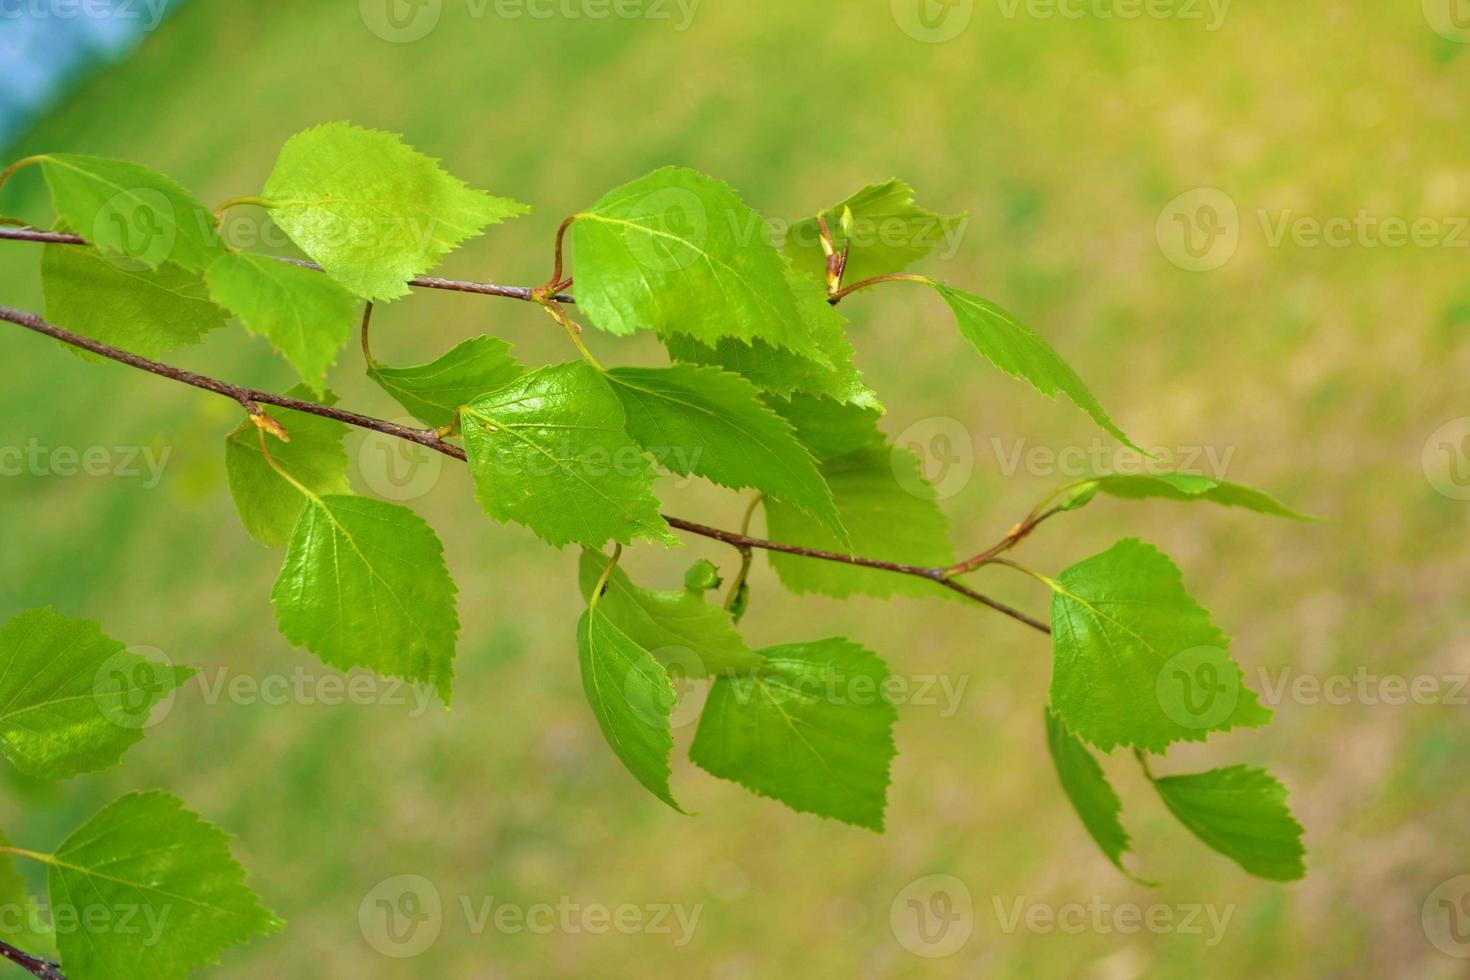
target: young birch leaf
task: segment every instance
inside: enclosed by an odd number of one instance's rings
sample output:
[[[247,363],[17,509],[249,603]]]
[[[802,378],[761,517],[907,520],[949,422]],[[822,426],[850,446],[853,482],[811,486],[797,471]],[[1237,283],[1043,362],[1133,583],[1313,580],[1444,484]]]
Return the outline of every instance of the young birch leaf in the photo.
[[[96,622],[72,619],[45,608],[22,612],[0,628],[0,721],[0,750],[27,775],[57,780],[115,765],[125,750],[142,738],[151,709],[194,674],[193,668],[168,666],[126,651],[123,644],[105,636]]]
[[[665,337],[678,332],[710,346],[729,336],[746,343],[759,338],[774,347],[789,349],[825,365],[829,359],[809,331],[788,282],[786,260],[768,243],[764,221],[726,184],[685,168],[667,167],[615,189],[577,217],[570,229],[575,253],[577,302],[596,326],[615,334],[630,334],[643,327]]]
[[[326,373],[353,332],[357,318],[355,301],[350,293],[321,273],[260,255],[232,251],[215,260],[206,274],[212,299],[236,314],[251,332],[264,337],[294,366],[304,383],[315,391],[323,390]]]
[[[332,495],[310,498],[292,533],[285,562],[271,595],[281,634],[342,671],[363,666],[379,674],[433,685],[446,705],[450,695],[456,638],[459,627],[455,598],[457,590],[445,566],[441,543],[431,527],[408,508],[368,498]]]
[[[687,676],[713,676],[750,671],[759,667],[763,660],[749,648],[734,627],[729,613],[719,606],[706,601],[702,591],[692,588],[656,592],[636,586],[621,568],[614,568],[607,580],[596,609],[621,632],[665,666],[684,671]],[[610,559],[599,552],[584,550],[579,567],[579,583],[584,599],[590,603],[593,589],[603,574]]]
[[[1098,492],[1120,498],[1137,500],[1155,498],[1183,501],[1207,501],[1224,506],[1241,508],[1262,514],[1301,521],[1313,521],[1318,519],[1291,509],[1270,495],[1241,484],[1185,473],[1158,473],[1154,474],[1120,474],[1103,476],[1092,482]]]
[[[38,158],[58,214],[65,224],[104,252],[131,257],[153,268],[167,261],[188,270],[202,271],[224,250],[214,216],[173,179],[133,163],[75,154],[48,154]]]
[[[1304,877],[1304,849],[1300,839],[1304,829],[1289,812],[1286,787],[1264,771],[1239,765],[1196,774],[1162,777],[1153,782],[1169,810],[1180,822],[1209,847],[1232,859],[1248,872],[1259,877],[1282,882]]]
[[[371,364],[366,372],[378,385],[414,416],[426,424],[438,428],[453,423],[459,409],[479,396],[510,382],[522,374],[523,370],[510,353],[510,345],[503,340],[482,336],[463,341],[435,361],[419,366],[400,368]]]
[[[714,367],[679,365],[666,368],[614,368],[605,375],[624,408],[628,433],[666,468],[680,475],[696,474],[731,489],[753,488],[797,506],[845,539],[845,534],[830,493],[809,452],[793,436],[791,426],[761,402],[759,388],[739,376]]]
[[[1120,821],[1121,802],[1092,755],[1051,710],[1047,708],[1045,715],[1048,747],[1063,789],[1088,832],[1114,866],[1130,878],[1135,877],[1123,866],[1122,855],[1129,850],[1129,838]]]
[[[1010,376],[1025,380],[1047,397],[1054,398],[1058,392],[1064,394],[1103,428],[1126,445],[1148,455],[1114,424],[1079,376],[1041,336],[997,306],[976,296],[935,282],[934,287],[949,305],[965,338],[995,366]]]
[[[768,647],[758,652],[766,660],[760,672],[747,676],[719,678],[712,683],[689,758],[716,777],[728,779],[799,811],[812,813],[882,832],[890,763],[896,752],[891,732],[897,713],[883,693],[890,672],[878,655],[842,638]]]
[[[0,908],[4,913],[0,918],[0,940],[31,955],[53,960],[57,957],[55,929],[41,915],[41,905],[31,894],[25,880],[20,874],[9,854],[0,854]],[[0,848],[12,847],[8,838],[0,831]],[[21,976],[19,970],[11,970],[6,976]]]
[[[341,441],[348,427],[334,420],[286,409],[271,408],[270,412],[290,434],[289,442],[266,436],[273,467],[262,453],[260,429],[247,418],[225,440],[226,473],[231,493],[244,527],[251,536],[269,548],[286,545],[308,498],[279,472],[283,469],[295,482],[318,496],[352,494],[347,474],[348,460]],[[310,394],[299,386],[287,393],[292,397],[305,398]],[[337,399],[327,395],[326,404],[334,404]]]
[[[75,830],[46,861],[52,908],[64,907],[87,923],[102,911],[110,923],[133,922],[133,928],[79,928],[60,931],[57,940],[67,977],[119,980],[181,980],[194,970],[217,962],[223,949],[280,929],[283,923],[244,885],[244,871],[231,855],[228,836],[187,809],[176,798],[161,792],[130,793],[111,803]]]
[[[334,121],[292,136],[284,145],[263,191],[273,219],[294,242],[338,281],[360,297],[384,301],[408,294],[407,281],[425,273],[461,242],[481,234],[487,226],[530,211],[526,205],[475,190],[443,170],[438,161],[411,148],[395,135]]]
[[[652,494],[653,466],[624,428],[624,408],[603,375],[584,363],[572,362],[540,368],[477,398],[462,411],[461,423],[471,472],[481,504],[495,521],[519,521],[556,548],[573,541],[596,549],[611,540],[626,544],[639,537],[671,544],[676,542],[658,511],[658,501]]]
[[[827,398],[795,393],[786,398],[770,395],[765,396],[767,403],[792,425],[797,439],[821,460],[864,450],[883,447],[887,442],[877,424],[883,413],[875,408],[839,403]]]
[[[845,318],[826,301],[826,293],[821,284],[788,270],[787,280],[792,289],[806,331],[823,354],[824,364],[757,338],[747,342],[727,337],[709,344],[677,332],[662,337],[671,358],[683,362],[718,366],[742,375],[770,393],[785,397],[799,391],[823,396],[838,402],[882,409],[875,393],[862,382],[861,374],[852,364],[854,352],[845,332]]]
[[[968,223],[965,215],[945,217],[916,205],[912,188],[904,181],[894,179],[867,186],[820,214],[825,219],[838,253],[850,244],[843,282],[850,284],[876,276],[903,271],[941,245],[949,245]],[[803,272],[822,279],[824,275],[825,257],[821,244],[819,223],[815,217],[793,224],[787,234],[785,253]],[[843,221],[844,211],[851,219]]]
[[[850,548],[793,506],[777,499],[765,501],[769,537],[784,543],[928,567],[949,566],[955,559],[945,518],[928,483],[923,479],[918,458],[906,448],[875,446],[822,460],[819,467],[829,486],[851,542]],[[772,552],[768,559],[784,585],[796,593],[816,593],[841,598],[858,593],[884,598],[895,595],[937,599],[950,593],[913,576]]]
[[[166,262],[150,268],[130,259],[108,258],[93,248],[64,245],[46,245],[42,258],[42,282],[48,320],[88,337],[151,358],[200,341],[205,333],[226,325],[227,313],[211,301],[201,273]]]
[[[622,632],[597,606],[585,611],[578,624],[579,663],[583,688],[605,740],[633,776],[652,793],[679,812],[683,812],[670,791],[672,740],[670,714],[678,698],[669,675],[653,656]]]
[[[1070,567],[1051,584],[1054,659],[1051,698],[1053,709],[1073,732],[1105,752],[1119,745],[1160,753],[1174,741],[1203,741],[1210,731],[1265,725],[1271,713],[1244,684],[1242,671],[1227,651],[1229,641],[1185,590],[1177,567],[1163,553],[1135,539],[1124,539],[1102,553]]]

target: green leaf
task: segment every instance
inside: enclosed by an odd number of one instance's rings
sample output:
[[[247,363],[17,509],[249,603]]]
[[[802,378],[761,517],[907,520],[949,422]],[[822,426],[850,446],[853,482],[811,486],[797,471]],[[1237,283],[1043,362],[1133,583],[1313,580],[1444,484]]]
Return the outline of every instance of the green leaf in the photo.
[[[1045,712],[1048,747],[1063,789],[1089,833],[1110,861],[1127,876],[1134,877],[1123,865],[1122,856],[1129,848],[1129,838],[1120,821],[1122,804],[1094,757],[1049,708]]]
[[[673,797],[670,789],[672,741],[670,714],[678,698],[670,677],[656,659],[614,625],[598,606],[585,611],[578,624],[578,653],[583,689],[607,743],[631,773],[647,789],[677,811],[684,812]]]
[[[825,290],[818,283],[788,270],[787,279],[807,332],[823,355],[823,363],[756,338],[748,342],[727,337],[709,344],[677,332],[662,338],[671,357],[678,361],[718,366],[740,374],[774,395],[788,396],[797,391],[828,397],[834,401],[872,407],[882,411],[876,395],[861,381],[861,374],[852,364],[853,350],[845,331],[845,318],[826,301]]]
[[[519,521],[556,548],[574,541],[596,549],[611,540],[626,544],[639,537],[671,544],[676,542],[660,514],[652,489],[654,474],[651,462],[625,431],[623,406],[604,377],[585,363],[573,362],[540,368],[474,400],[462,413],[461,421],[470,468],[481,503],[495,521]]]
[[[0,854],[0,924],[0,940],[31,955],[54,960],[57,956],[55,930],[41,913],[41,904],[32,895],[9,854]],[[12,842],[0,832],[0,848],[10,848]],[[21,976],[21,972],[17,968],[3,971],[6,976]]]
[[[38,158],[52,196],[55,209],[66,225],[106,253],[129,256],[152,268],[166,262],[195,271],[202,271],[224,250],[214,216],[173,179],[133,163],[75,154],[47,154]]]
[[[315,391],[323,390],[326,373],[353,332],[357,316],[354,299],[349,292],[318,272],[260,255],[232,251],[219,258],[207,271],[208,288],[213,299],[236,314],[251,332],[265,337],[295,367],[303,382]]]
[[[686,168],[667,167],[615,189],[577,217],[571,228],[575,257],[577,302],[596,326],[615,334],[630,334],[643,327],[665,337],[678,332],[710,346],[729,336],[745,342],[762,339],[773,347],[790,349],[822,364],[828,356],[810,334],[788,282],[786,261],[768,241],[765,223],[728,185]]]
[[[904,181],[894,179],[868,186],[821,213],[833,237],[835,249],[840,253],[846,243],[851,243],[843,279],[847,285],[876,276],[900,272],[962,232],[968,220],[965,214],[945,217],[915,205],[913,189]],[[788,231],[785,252],[802,271],[824,279],[825,263],[817,217],[794,223]]]
[[[614,368],[606,376],[624,408],[628,433],[667,469],[680,475],[696,474],[731,489],[753,488],[797,506],[845,538],[832,497],[809,452],[794,437],[792,427],[761,401],[759,388],[739,376],[714,367],[681,365],[665,368]]]
[[[815,524],[793,506],[778,500],[766,500],[768,536],[783,543],[927,567],[949,566],[955,561],[946,520],[922,474],[919,459],[907,448],[876,446],[823,460],[819,467],[830,488],[851,542],[850,549],[825,527]],[[768,559],[784,585],[796,593],[815,593],[842,598],[857,593],[880,597],[899,595],[938,599],[950,593],[927,581],[897,573],[771,552]]]
[[[387,300],[408,294],[407,281],[428,271],[461,242],[481,234],[487,226],[528,212],[527,206],[475,190],[444,171],[436,160],[409,147],[396,135],[333,121],[298,134],[286,141],[264,189],[273,219],[299,247],[353,293],[371,300]]]
[[[688,676],[712,676],[746,671],[760,667],[762,659],[750,649],[734,627],[729,614],[722,608],[705,601],[702,590],[650,591],[633,584],[622,568],[613,568],[596,609],[623,634],[666,666],[683,670]],[[599,552],[584,550],[579,567],[579,582],[584,599],[588,602],[610,559]]]
[[[194,271],[166,262],[150,268],[127,258],[109,258],[92,248],[67,245],[46,245],[42,258],[42,281],[48,320],[88,337],[151,358],[200,341],[205,333],[227,324],[227,313],[211,301],[203,277]]]
[[[352,494],[347,474],[348,462],[342,442],[348,426],[335,420],[281,408],[271,408],[270,413],[289,432],[289,443],[267,435],[272,466],[261,451],[261,430],[247,418],[225,440],[226,471],[230,490],[243,525],[251,536],[269,548],[286,544],[308,499],[296,484],[319,496]],[[287,392],[291,397],[305,398],[310,393],[299,387]],[[328,395],[325,404],[334,404],[336,399]],[[295,484],[280,475],[283,469]]]
[[[72,619],[45,608],[22,612],[0,628],[0,731],[0,750],[28,775],[57,780],[115,765],[125,750],[142,738],[152,708],[194,674],[193,668],[164,665],[125,650],[125,645],[105,636],[96,622]]]
[[[1130,538],[1065,570],[1056,581],[1047,580],[1054,590],[1052,613],[1054,658],[1051,698],[1052,707],[1074,733],[1104,751],[1123,745],[1158,753],[1175,741],[1203,741],[1211,731],[1264,725],[1272,714],[1243,683],[1243,673],[1227,652],[1229,641],[1185,590],[1179,571],[1170,559],[1151,546]]]
[[[1154,780],[1155,787],[1174,816],[1206,845],[1233,860],[1249,873],[1270,880],[1287,881],[1302,878],[1305,873],[1301,825],[1293,818],[1287,805],[1287,791],[1281,783],[1262,770],[1237,765],[1196,774],[1163,777]]]
[[[886,440],[878,426],[882,412],[875,408],[839,403],[823,397],[794,393],[788,399],[768,394],[767,403],[793,426],[798,440],[819,458],[826,459],[866,449],[882,447]]]
[[[46,861],[52,910],[67,908],[69,916],[81,919],[82,926],[57,933],[65,975],[82,980],[180,980],[199,967],[217,963],[221,950],[279,929],[283,923],[244,885],[244,871],[231,856],[228,836],[184,807],[178,799],[161,792],[131,793],[111,803],[74,831]],[[104,929],[89,925],[105,912]]]
[[[1194,474],[1168,473],[1106,475],[1090,482],[1099,492],[1126,499],[1160,498],[1181,501],[1203,500],[1229,507],[1237,507],[1263,514],[1301,521],[1313,521],[1318,519],[1289,508],[1270,495],[1244,485]]]
[[[876,654],[841,638],[769,647],[757,652],[766,660],[758,674],[713,681],[690,754],[692,761],[713,775],[730,780],[799,811],[813,813],[877,831],[883,830],[890,762],[895,754],[892,729],[897,713],[886,697],[887,667]]]
[[[401,368],[370,364],[367,374],[411,414],[428,425],[438,428],[452,424],[459,409],[479,396],[506,384],[522,374],[523,370],[510,353],[510,345],[503,340],[482,336],[463,341],[436,360],[424,365]]]
[[[1103,428],[1125,444],[1148,456],[1145,451],[1134,444],[1112,421],[1078,375],[1041,336],[997,306],[979,297],[935,282],[934,287],[950,307],[956,318],[961,334],[995,366],[1010,376],[1025,380],[1047,397],[1054,398],[1058,392],[1064,394]]]
[[[332,495],[311,498],[302,512],[291,537],[285,562],[271,595],[281,633],[294,644],[303,646],[341,671],[364,666],[380,674],[433,685],[446,705],[450,695],[458,620],[455,600],[456,588],[446,568],[440,541],[428,524],[406,507],[361,497]]]

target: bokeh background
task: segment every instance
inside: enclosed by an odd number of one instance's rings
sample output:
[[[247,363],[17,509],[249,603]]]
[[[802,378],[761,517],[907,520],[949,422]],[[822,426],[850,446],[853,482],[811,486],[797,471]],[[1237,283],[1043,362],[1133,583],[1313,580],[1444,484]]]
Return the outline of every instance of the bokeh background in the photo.
[[[1420,919],[1431,891],[1470,870],[1469,602],[1464,443],[1469,412],[1470,12],[1447,3],[1158,4],[1131,18],[1128,4],[930,3],[658,2],[599,19],[595,0],[535,8],[445,0],[388,9],[381,0],[198,0],[149,31],[132,55],[73,87],[7,148],[6,158],[55,149],[134,159],[173,175],[208,203],[258,190],[286,136],[333,118],[398,132],[473,184],[537,208],[450,256],[442,274],[520,284],[544,280],[556,224],[612,186],[671,162],[726,178],[767,215],[792,221],[889,175],[909,179],[933,209],[971,214],[955,250],[923,270],[1000,302],[1050,337],[1134,438],[1179,454],[1211,449],[1229,477],[1263,487],[1331,521],[1299,526],[1213,508],[1103,501],[1049,525],[1024,547],[1027,562],[1052,572],[1134,534],[1167,550],[1233,642],[1252,684],[1371,675],[1433,679],[1435,704],[1383,705],[1371,680],[1341,703],[1281,695],[1274,725],[1176,751],[1159,770],[1185,772],[1236,761],[1270,766],[1307,829],[1308,878],[1286,887],[1253,880],[1175,825],[1122,752],[1108,760],[1149,889],[1124,879],[1100,856],[1061,794],[1047,758],[1040,715],[1050,672],[1048,643],[1011,621],[954,603],[798,600],[758,561],[747,635],[759,645],[843,633],[877,650],[904,677],[944,679],[959,700],[901,707],[886,835],[795,814],[677,761],[674,790],[697,817],[678,816],[640,789],[607,750],[584,702],[575,666],[576,558],[482,517],[462,469],[354,434],[348,443],[359,490],[411,501],[439,528],[462,593],[454,710],[233,696],[216,685],[328,673],[277,635],[267,595],[281,560],[241,531],[223,479],[221,437],[239,421],[234,405],[112,365],[94,365],[22,330],[0,330],[0,445],[167,452],[162,475],[61,476],[52,465],[0,479],[0,618],[42,603],[102,622],[110,634],[206,669],[116,770],[58,785],[31,784],[0,766],[3,830],[21,846],[45,850],[103,802],[130,788],[165,787],[232,833],[255,890],[290,921],[285,933],[228,952],[217,977],[863,976],[1460,976],[1466,964],[1429,942]],[[1000,376],[961,341],[936,298],[899,285],[845,303],[861,365],[890,408],[884,428],[921,446],[954,493],[944,503],[960,545],[992,542],[1066,473],[1044,462],[1072,446],[1118,456],[1081,414]],[[482,331],[510,338],[529,364],[570,354],[539,310],[510,302],[424,292],[378,310],[379,358],[417,364]],[[700,912],[694,933],[502,932],[474,921],[483,905],[555,903],[677,905]],[[413,958],[384,955],[358,917],[398,874],[427,878],[444,903],[438,936]],[[904,889],[936,873],[960,879],[972,899],[968,937],[947,957],[903,938]],[[1108,912],[1065,930],[1006,926],[1015,903],[1059,911],[1075,904],[1208,906],[1227,928],[1135,930]],[[263,343],[234,328],[173,359],[246,384],[284,389],[292,377]],[[0,303],[41,310],[38,247],[0,242]],[[697,540],[675,555],[640,547],[626,559],[638,579],[670,588],[695,556],[731,565],[733,554]],[[671,510],[717,524],[739,519],[735,494],[668,487]],[[345,353],[332,380],[346,403],[376,414],[399,414]],[[46,224],[52,216],[37,174],[21,173],[0,198],[3,213]],[[1429,222],[1417,244],[1365,230],[1357,215]],[[1027,609],[1045,611],[1038,588],[998,573],[981,584]],[[605,362],[658,358],[654,344],[592,337]],[[1333,244],[1311,240],[1310,225],[1354,221]]]

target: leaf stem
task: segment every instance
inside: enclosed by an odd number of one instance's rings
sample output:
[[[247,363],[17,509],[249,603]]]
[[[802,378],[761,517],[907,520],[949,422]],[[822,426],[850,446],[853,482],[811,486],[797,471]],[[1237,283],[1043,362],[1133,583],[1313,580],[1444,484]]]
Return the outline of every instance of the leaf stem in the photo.
[[[871,277],[837,289],[830,294],[829,303],[835,305],[848,295],[858,290],[881,283],[902,281],[915,282],[932,285],[932,280],[922,275],[906,273],[894,273]]]
[[[740,568],[732,583],[724,602],[724,608],[727,612],[732,610],[746,581],[752,564],[753,550],[749,545],[736,546],[741,558]],[[764,493],[757,492],[744,512],[740,530],[741,536],[748,536],[751,522],[755,511],[765,498]]]
[[[241,196],[227,199],[216,206],[213,212],[216,218],[220,218],[224,211],[232,207],[252,205],[268,209],[274,207],[278,202],[259,196]]]
[[[589,612],[595,609],[613,572],[617,565],[622,553],[622,544],[615,544],[613,554],[596,583],[589,598]]]
[[[0,189],[18,171],[28,165],[39,163],[45,159],[45,155],[32,155],[20,159],[14,162],[2,172],[0,172]]]
[[[374,303],[370,300],[366,302],[361,323],[360,334],[361,349],[367,366],[369,370],[374,370],[378,367],[378,363],[372,355],[369,340],[369,328],[374,307]]]

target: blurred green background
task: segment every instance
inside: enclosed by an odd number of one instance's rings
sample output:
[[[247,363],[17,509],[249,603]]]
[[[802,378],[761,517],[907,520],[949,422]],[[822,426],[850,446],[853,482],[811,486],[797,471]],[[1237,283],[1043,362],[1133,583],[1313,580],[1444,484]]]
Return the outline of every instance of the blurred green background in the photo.
[[[511,283],[543,281],[557,223],[616,184],[672,162],[725,178],[767,215],[794,221],[874,180],[904,176],[933,209],[971,213],[958,249],[923,270],[1000,302],[1053,341],[1132,436],[1175,452],[1210,446],[1244,480],[1332,521],[1305,527],[1204,507],[1103,501],[1049,525],[1024,547],[1027,563],[1055,572],[1129,534],[1160,545],[1228,633],[1250,680],[1376,673],[1441,679],[1446,694],[1470,668],[1468,503],[1421,456],[1439,427],[1470,413],[1468,232],[1455,219],[1470,214],[1467,46],[1418,4],[1237,4],[1223,18],[1062,16],[1000,0],[933,10],[969,19],[946,41],[915,27],[912,5],[710,1],[635,19],[510,16],[465,0],[444,0],[434,29],[411,43],[381,38],[382,3],[265,1],[187,5],[121,64],[79,89],[9,155],[60,149],[136,160],[172,174],[208,203],[258,190],[286,136],[339,117],[400,133],[471,183],[537,208],[450,256],[441,274]],[[1158,770],[1184,773],[1235,761],[1266,765],[1287,784],[1307,834],[1309,877],[1288,887],[1253,880],[1175,825],[1121,752],[1108,761],[1150,890],[1118,876],[1086,836],[1050,770],[1040,717],[1049,675],[1049,644],[1012,621],[954,603],[798,600],[758,561],[747,635],[758,645],[843,633],[878,651],[898,674],[964,686],[959,703],[903,706],[885,836],[793,813],[679,762],[694,726],[677,730],[675,792],[696,817],[676,815],[639,788],[607,749],[584,702],[575,664],[576,558],[482,517],[463,471],[354,434],[348,442],[359,489],[411,500],[439,529],[462,593],[455,707],[262,702],[190,686],[117,770],[59,785],[31,785],[1,766],[3,829],[18,845],[46,850],[99,805],[130,788],[165,787],[232,833],[255,890],[290,921],[285,933],[228,952],[219,977],[850,976],[1456,976],[1465,968],[1425,939],[1420,907],[1437,884],[1470,871],[1467,706],[1280,701],[1274,725],[1176,751]],[[0,480],[0,618],[45,603],[226,680],[327,673],[277,635],[267,594],[280,562],[241,531],[223,480],[221,437],[238,422],[236,406],[113,365],[96,366],[21,330],[0,331],[0,446],[138,447],[169,453],[162,479],[27,474]],[[945,504],[961,547],[992,542],[1066,474],[1007,463],[1018,441],[1049,454],[1101,439],[1084,416],[999,375],[961,341],[936,297],[899,285],[844,303],[866,377],[886,399],[890,435],[961,423],[974,473]],[[570,355],[542,313],[519,303],[424,292],[378,310],[379,358],[417,364],[482,331],[510,338],[528,364]],[[695,934],[505,933],[466,918],[461,903],[558,903],[700,906]],[[1014,903],[1208,904],[1231,919],[1223,935],[1141,931],[1004,928]],[[412,959],[382,955],[365,939],[358,908],[383,880],[408,873],[432,881],[445,906],[438,940]],[[950,957],[920,957],[901,944],[890,917],[903,889],[930,874],[956,875],[973,896],[973,935]],[[1171,235],[1171,202],[1200,188],[1219,189],[1237,209],[1238,248],[1219,268],[1189,272]],[[1318,221],[1359,215],[1433,220],[1437,243],[1389,245],[1361,231],[1338,247],[1271,235],[1284,215]],[[293,379],[264,345],[236,328],[173,360],[240,382],[283,390]],[[0,242],[0,303],[41,310],[38,247]],[[732,567],[732,552],[694,539],[678,554],[638,548],[626,561],[639,579],[668,588],[698,555]],[[670,511],[728,526],[741,512],[735,494],[669,487]],[[346,352],[332,382],[350,407],[397,416]],[[5,189],[3,212],[46,224],[51,216],[38,176],[26,172]],[[1047,596],[997,572],[976,584],[1037,613]],[[590,337],[604,362],[658,358],[654,344]]]

